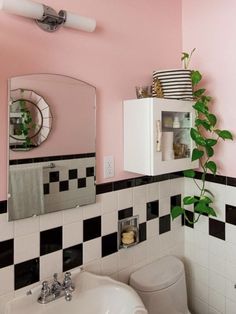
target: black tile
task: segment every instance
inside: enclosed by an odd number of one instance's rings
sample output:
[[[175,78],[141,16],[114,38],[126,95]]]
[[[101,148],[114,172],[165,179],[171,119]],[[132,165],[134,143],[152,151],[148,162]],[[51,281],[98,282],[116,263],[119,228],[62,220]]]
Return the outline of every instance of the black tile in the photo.
[[[89,177],[94,176],[95,173],[94,168],[95,167],[87,167],[86,170],[86,177]]]
[[[117,232],[110,234],[102,237],[102,257],[104,257],[106,256],[114,253],[117,252],[117,243],[118,245],[117,238]]]
[[[188,221],[184,216],[183,214],[182,216],[182,225],[184,225],[191,228],[194,228],[194,224],[189,223]],[[185,213],[187,217],[190,221],[193,221],[194,217],[194,213],[192,211],[186,210],[185,209]]]
[[[60,181],[59,184],[59,190],[60,192],[64,191],[68,191],[69,189],[69,181]]]
[[[58,182],[59,180],[59,171],[51,171],[49,174],[49,182]]]
[[[87,241],[101,236],[101,216],[98,216],[96,217],[84,220],[83,223],[83,241]]]
[[[78,181],[77,186],[78,188],[82,188],[86,187],[86,178],[79,178]]]
[[[55,228],[43,231],[40,232],[40,256],[62,249],[62,227],[58,227],[56,228]]]
[[[170,174],[170,179],[174,179],[183,177],[184,175],[182,171],[177,171],[179,172],[170,173],[169,176]]]
[[[163,216],[159,218],[159,234],[161,234],[167,232],[171,230],[171,225],[170,214]]]
[[[226,212],[226,222],[231,224],[236,225],[236,207],[231,205],[226,204],[225,208]]]
[[[153,183],[153,177],[151,176],[142,176],[144,177],[135,178],[135,186],[139,186],[144,185],[151,183]]]
[[[76,169],[70,169],[69,172],[69,180],[73,179],[77,179],[78,177],[78,170]]]
[[[216,237],[222,240],[225,240],[225,223],[211,218],[209,218],[209,235]]]
[[[158,218],[159,214],[159,202],[157,199],[156,201],[148,202],[146,205],[146,214],[147,220],[152,220],[150,219]]]
[[[139,242],[141,242],[145,241],[147,237],[147,233],[146,228],[147,230],[146,226],[146,222],[139,224]]]
[[[8,240],[0,242],[0,268],[6,267],[12,265],[13,265],[14,261],[14,241],[15,240],[12,239]]]
[[[123,209],[118,211],[118,220],[123,220],[121,219],[132,217],[133,215],[133,208],[131,207],[129,208]]]
[[[135,186],[135,180],[133,179],[129,179],[127,180],[122,180],[114,182],[114,191],[123,189],[130,188]]]
[[[167,180],[171,179],[170,178],[170,174],[161,174],[163,175],[158,175],[153,177],[153,182],[159,182]]]
[[[226,184],[229,186],[236,186],[236,178],[232,177],[227,177],[226,180]]]
[[[43,184],[44,195],[46,195],[50,193],[50,187],[49,183],[44,183],[46,184]]]
[[[206,181],[212,182],[225,185],[226,183],[226,176],[216,175],[214,175],[209,173],[205,175],[207,176],[205,177]],[[196,171],[195,179],[200,179],[201,181],[202,176],[202,172]]]
[[[7,213],[7,200],[2,200],[4,201],[0,201],[0,214]]]
[[[113,183],[111,182],[107,183],[101,184],[96,185],[96,193],[97,195],[113,191]]]
[[[181,194],[177,195],[171,196],[170,201],[171,209],[175,206],[181,206]]]
[[[79,266],[83,264],[83,247],[82,243],[65,249],[63,249],[63,272],[67,271],[71,269]]]
[[[35,259],[30,260],[17,264],[14,266],[15,274],[15,280],[14,278],[15,286],[15,290],[16,290],[29,285],[35,283],[39,281],[39,258],[35,258]]]

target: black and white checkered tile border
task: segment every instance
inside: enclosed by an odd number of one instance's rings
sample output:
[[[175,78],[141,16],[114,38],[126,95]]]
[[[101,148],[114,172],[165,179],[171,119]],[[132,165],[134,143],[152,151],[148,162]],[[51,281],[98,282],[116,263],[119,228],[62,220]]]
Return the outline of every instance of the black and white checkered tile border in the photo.
[[[26,286],[39,281],[40,277],[40,264],[42,258],[54,252],[62,252],[62,272],[84,264],[83,256],[84,249],[89,241],[97,240],[100,244],[101,248],[100,257],[104,257],[117,252],[117,232],[113,232],[102,236],[102,222],[103,216],[98,216],[83,220],[83,237],[82,242],[76,244],[70,247],[63,247],[63,226],[61,226],[40,232],[40,256],[29,260],[14,264],[14,243],[15,239],[10,239],[0,242],[0,269],[10,266],[14,266],[14,274],[15,290],[19,289]],[[159,234],[165,233],[171,230],[171,224],[170,213],[160,217],[159,212],[159,199],[146,203],[146,219],[139,224],[140,242],[146,241],[147,237],[149,224],[153,223],[158,224]],[[124,189],[132,187],[136,187],[147,184],[177,178],[181,175],[178,173],[154,177],[144,177],[133,179],[98,185],[97,188],[97,194],[101,194]],[[236,207],[226,204],[226,221],[224,222],[209,218],[209,235],[213,236],[222,240],[226,238],[225,231],[225,223],[236,225]],[[133,215],[133,207],[118,210],[117,220]],[[169,200],[171,207],[181,203],[181,195],[171,195]],[[7,201],[0,201],[0,213],[6,213],[7,207]],[[228,180],[218,176],[219,184],[226,184]],[[236,179],[229,178],[230,186],[236,186]],[[193,213],[189,211],[189,216]]]

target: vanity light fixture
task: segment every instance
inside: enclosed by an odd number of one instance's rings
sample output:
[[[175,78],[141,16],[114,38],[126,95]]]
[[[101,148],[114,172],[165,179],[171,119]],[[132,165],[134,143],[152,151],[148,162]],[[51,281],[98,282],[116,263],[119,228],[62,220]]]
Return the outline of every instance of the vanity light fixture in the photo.
[[[93,19],[77,15],[78,14],[71,13],[61,9],[58,13],[52,8],[46,5],[28,0],[0,0],[0,9],[9,13],[14,14],[28,18],[35,19],[38,26],[45,31],[49,32],[53,32],[57,30],[62,26],[68,27],[89,32],[93,32],[96,27],[96,21]]]

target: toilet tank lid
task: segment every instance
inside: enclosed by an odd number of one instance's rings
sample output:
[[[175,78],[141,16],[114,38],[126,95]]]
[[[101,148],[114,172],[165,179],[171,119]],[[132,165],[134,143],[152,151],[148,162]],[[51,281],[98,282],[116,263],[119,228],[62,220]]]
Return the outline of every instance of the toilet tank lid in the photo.
[[[166,288],[177,282],[180,277],[184,274],[184,266],[182,262],[177,258],[173,256],[166,256],[152,263],[145,266],[131,274],[130,279],[130,285],[135,289],[140,291],[151,292],[161,290]]]

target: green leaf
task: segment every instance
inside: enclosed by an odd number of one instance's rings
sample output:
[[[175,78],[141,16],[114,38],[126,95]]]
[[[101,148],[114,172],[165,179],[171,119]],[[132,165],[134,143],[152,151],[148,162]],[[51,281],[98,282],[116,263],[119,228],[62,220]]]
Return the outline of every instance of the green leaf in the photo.
[[[211,146],[207,146],[205,147],[206,151],[208,157],[212,157],[214,155],[214,151],[212,147]]]
[[[204,154],[204,152],[200,150],[199,150],[196,148],[194,148],[192,152],[192,161],[194,161],[200,159]]]
[[[194,178],[196,174],[194,170],[190,169],[183,171],[184,177],[193,178]]]
[[[193,94],[195,97],[199,97],[203,95],[205,93],[206,89],[202,88],[203,89],[199,89],[193,92]]]
[[[206,145],[209,146],[213,146],[217,144],[217,140],[213,139],[206,139]]]
[[[171,213],[172,219],[175,219],[176,218],[184,213],[184,209],[183,208],[179,206],[176,206],[171,209]]]
[[[204,130],[208,130],[207,131],[211,130],[211,126],[207,120],[198,119],[198,117],[195,121],[195,126],[197,127],[202,126],[206,129]]]
[[[207,204],[203,201],[200,200],[194,207],[194,210],[200,213],[208,213],[208,208]]]
[[[211,101],[212,99],[212,97],[210,96],[203,95],[201,98],[201,100],[205,103],[207,103]]]
[[[195,203],[199,201],[198,199],[193,196],[187,196],[185,197],[184,197],[183,201],[184,205],[190,205]]]
[[[191,74],[191,78],[193,85],[195,85],[199,83],[201,81],[202,77],[202,76],[199,71],[192,71]]]
[[[199,130],[197,130],[193,128],[191,128],[190,133],[191,137],[197,144],[201,146],[205,146],[206,144],[205,140],[198,131]]]
[[[233,140],[233,136],[231,132],[226,130],[218,130],[214,131],[218,134],[218,136],[222,138],[223,140],[228,139]]]
[[[213,200],[208,197],[209,196],[203,195],[205,196],[201,196],[200,201],[202,201],[206,203],[207,204],[213,203]]]
[[[208,214],[212,216],[217,217],[217,215],[215,211],[212,207],[208,207],[209,213]]]
[[[207,114],[207,118],[210,123],[213,127],[216,125],[217,121],[217,119],[215,115],[213,114]]]
[[[204,113],[202,114],[206,114],[208,113],[208,109],[203,102],[197,101],[193,106],[193,108],[199,112]]]
[[[217,170],[217,166],[215,162],[211,161],[208,161],[205,165],[206,168],[208,169],[215,175]]]

